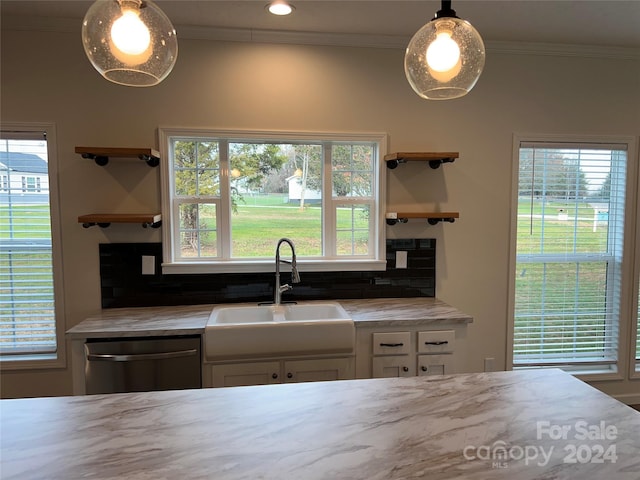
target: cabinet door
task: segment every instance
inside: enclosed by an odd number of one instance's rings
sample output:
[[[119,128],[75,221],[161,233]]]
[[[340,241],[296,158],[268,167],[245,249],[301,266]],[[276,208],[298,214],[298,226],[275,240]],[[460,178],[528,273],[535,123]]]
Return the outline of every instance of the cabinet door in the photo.
[[[396,356],[374,357],[372,361],[372,375],[374,378],[381,377],[404,377],[415,376],[416,374],[414,361],[412,360],[413,356],[407,355],[398,355]]]
[[[345,358],[317,359],[284,361],[284,375],[283,382],[287,383],[302,382],[327,381],[335,380],[354,379],[354,364],[352,356]]]
[[[437,355],[425,354],[417,356],[418,372],[418,376],[437,375],[442,375],[454,373],[453,354],[447,354]]]
[[[217,365],[212,366],[212,381],[213,387],[224,387],[273,384],[281,382],[280,373],[280,362],[276,361],[270,362],[260,362]]]

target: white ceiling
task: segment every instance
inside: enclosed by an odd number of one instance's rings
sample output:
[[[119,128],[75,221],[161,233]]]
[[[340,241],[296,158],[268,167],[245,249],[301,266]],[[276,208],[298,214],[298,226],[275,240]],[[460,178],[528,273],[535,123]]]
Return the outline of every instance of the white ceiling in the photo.
[[[157,0],[156,4],[161,7],[175,25],[180,38],[182,28],[184,32],[194,31],[192,27],[205,27],[214,30],[238,29],[277,32],[298,32],[401,37],[408,40],[422,25],[431,19],[440,6],[440,2],[432,0],[373,0],[291,0],[296,8],[293,14],[287,17],[278,17],[268,14],[264,8],[268,0],[237,0],[229,1],[207,0]],[[522,42],[640,48],[640,0],[453,0],[452,6],[459,16],[470,21],[480,33],[485,41]],[[84,0],[0,0],[0,14],[4,19],[22,17],[46,17],[47,21],[74,19],[81,20],[92,2]]]

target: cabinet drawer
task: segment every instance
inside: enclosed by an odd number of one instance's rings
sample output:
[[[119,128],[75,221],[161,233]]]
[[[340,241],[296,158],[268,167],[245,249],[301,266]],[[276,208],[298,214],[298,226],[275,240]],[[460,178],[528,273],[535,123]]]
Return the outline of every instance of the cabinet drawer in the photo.
[[[410,332],[390,332],[386,333],[373,333],[373,355],[388,355],[409,354],[411,350],[410,347]]]
[[[453,353],[455,342],[455,331],[451,330],[445,331],[426,331],[418,332],[418,353],[431,353],[435,354],[444,353]]]

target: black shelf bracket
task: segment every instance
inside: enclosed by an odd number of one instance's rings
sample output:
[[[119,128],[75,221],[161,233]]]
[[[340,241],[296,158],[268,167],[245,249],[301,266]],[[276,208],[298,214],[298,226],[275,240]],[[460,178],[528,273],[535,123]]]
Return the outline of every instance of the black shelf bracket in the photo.
[[[82,224],[83,228],[89,228],[93,226],[98,226],[102,228],[108,228],[111,224],[112,223],[107,223],[97,222],[99,223],[93,222],[86,222]]]
[[[100,166],[104,166],[108,164],[109,158],[108,156],[97,155],[89,153],[85,153],[81,154],[82,158],[94,160],[96,164]]]
[[[106,166],[109,162],[109,156],[103,155],[98,155],[90,153],[81,153],[82,158],[94,160],[97,165],[102,166]],[[138,158],[146,162],[148,166],[153,167],[158,167],[160,159],[157,156],[144,154],[139,154]]]
[[[442,158],[429,160],[427,160],[429,165],[432,169],[436,169],[440,167],[444,163],[450,163],[455,161],[455,158],[451,157]],[[407,159],[403,158],[399,158],[395,159],[386,161],[386,166],[390,169],[394,169],[398,167],[398,165],[402,164],[407,163]]]
[[[153,167],[158,167],[160,158],[152,155],[140,154],[138,158],[146,162],[148,166]]]
[[[451,217],[437,217],[433,218],[426,218],[428,225],[436,225],[441,222],[455,223],[455,218]],[[407,223],[409,218],[402,217],[397,218],[387,218],[386,221],[387,225],[392,226],[398,223]]]
[[[455,223],[455,218],[450,217],[448,218],[428,218],[427,221],[429,225],[435,225],[441,222]]]
[[[93,226],[98,226],[102,228],[107,228],[112,224],[109,222],[84,222],[86,223],[82,223],[83,228],[89,228]],[[158,222],[147,222],[141,223],[142,227],[145,228],[158,228],[161,226],[162,222],[160,221]]]
[[[429,166],[433,169],[437,169],[444,163],[451,163],[455,161],[455,158],[441,158],[443,159],[431,160],[429,162]]]
[[[387,168],[391,169],[395,169],[401,163],[406,163],[406,159],[397,159],[393,160],[390,160],[386,162],[386,164]]]
[[[406,223],[408,222],[408,218],[387,218],[386,221],[387,225],[392,226],[398,223]]]

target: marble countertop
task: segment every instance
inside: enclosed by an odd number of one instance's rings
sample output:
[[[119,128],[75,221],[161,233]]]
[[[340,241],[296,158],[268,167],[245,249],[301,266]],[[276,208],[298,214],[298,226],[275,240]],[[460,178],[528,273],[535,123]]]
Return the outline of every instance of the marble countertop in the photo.
[[[258,479],[297,480],[494,479],[640,479],[640,413],[558,369],[427,377],[356,380],[227,388],[9,400],[0,400],[1,451],[0,470],[3,480],[60,479],[182,479],[251,480]]]
[[[106,309],[86,319],[67,331],[67,338],[76,339],[127,336],[152,336],[202,334],[211,311],[217,305],[192,305],[188,306],[172,306]],[[337,300],[352,317],[357,327],[368,326],[384,326],[429,325],[443,323],[452,324],[465,324],[473,321],[472,317],[435,298],[423,297],[413,298],[392,298],[349,300]],[[318,303],[318,302],[301,302],[302,303]]]

